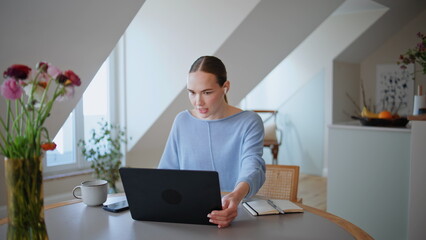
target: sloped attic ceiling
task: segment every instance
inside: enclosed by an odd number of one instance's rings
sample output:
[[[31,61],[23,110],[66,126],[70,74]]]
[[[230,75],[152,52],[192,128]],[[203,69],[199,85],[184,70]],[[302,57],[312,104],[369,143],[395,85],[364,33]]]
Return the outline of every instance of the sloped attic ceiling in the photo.
[[[72,69],[79,75],[82,81],[82,86],[76,89],[76,94],[72,101],[62,102],[60,106],[55,106],[51,114],[54,118],[48,119],[47,126],[51,135],[55,135],[81,97],[83,92],[126,29],[129,24],[144,2],[144,0],[93,0],[89,1],[83,0],[39,0],[35,1],[27,0],[18,0],[14,1],[0,1],[0,31],[2,35],[0,39],[0,67],[2,71],[12,64],[23,64],[33,67],[40,61],[50,62],[62,69]],[[0,108],[5,110],[4,101],[0,101]]]

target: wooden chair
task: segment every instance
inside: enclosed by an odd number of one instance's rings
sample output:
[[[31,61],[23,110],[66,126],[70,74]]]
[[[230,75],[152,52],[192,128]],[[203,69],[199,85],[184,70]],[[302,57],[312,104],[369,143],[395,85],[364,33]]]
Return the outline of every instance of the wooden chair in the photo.
[[[284,199],[289,200],[295,202],[302,202],[302,200],[297,197],[298,192],[299,172],[299,166],[289,165],[276,165],[266,164],[266,179],[264,184],[258,192],[257,195],[258,195],[273,199]]]
[[[265,129],[264,146],[270,148],[273,158],[272,164],[278,164],[278,157],[279,147],[281,144],[282,133],[280,129],[277,126],[276,122],[276,118],[278,111],[270,110],[251,110],[257,113],[262,117]],[[278,137],[277,135],[278,132]]]

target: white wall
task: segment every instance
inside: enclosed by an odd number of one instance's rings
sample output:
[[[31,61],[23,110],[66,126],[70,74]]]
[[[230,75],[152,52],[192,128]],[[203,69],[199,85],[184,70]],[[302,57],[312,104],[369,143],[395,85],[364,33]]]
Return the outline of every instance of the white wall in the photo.
[[[263,107],[275,109],[292,96],[299,88],[305,84],[327,64],[331,62],[337,55],[347,47],[381,16],[387,10],[384,8],[379,10],[333,15],[328,18],[313,32],[285,59],[260,83],[246,96],[244,105],[258,109]],[[267,99],[265,93],[268,93]]]
[[[310,131],[310,141],[297,141],[294,137],[284,138],[281,154],[279,154],[278,162],[282,164],[289,164],[300,163],[302,172],[321,176],[326,169],[324,162],[324,150],[316,146],[324,146],[324,130],[329,123],[326,119],[332,119],[323,113],[331,113],[332,106],[326,102],[333,103],[331,95],[324,95],[327,86],[332,86],[333,77],[327,73],[332,69],[324,69],[331,67],[333,59],[347,47],[381,16],[387,9],[383,7],[379,8],[374,4],[374,10],[366,10],[355,12],[336,13],[329,17],[314,31],[260,83],[246,96],[241,105],[248,109],[277,109],[280,113],[278,117],[286,117],[279,120],[279,126],[284,132],[284,137],[288,134],[294,135],[295,132],[302,132],[315,126],[317,129]],[[306,91],[304,87],[320,74],[324,75],[324,84],[316,90],[325,98],[319,102],[316,94],[303,96],[309,100],[298,102],[298,108],[288,109],[286,103]],[[316,102],[320,109],[324,109],[316,117],[316,123],[312,126],[311,119],[305,120],[298,117],[302,113],[308,116],[311,105],[305,104]],[[292,118],[300,120],[298,124],[292,124],[290,128],[285,122]],[[309,142],[316,139],[315,145]],[[347,83],[342,80],[342,84]]]
[[[426,7],[426,1],[422,0],[375,0],[373,1],[390,9],[368,29],[337,57],[339,61],[346,62],[358,63],[362,61],[366,58],[373,52],[380,47],[392,36],[411,21],[414,17],[421,13]],[[359,2],[365,2],[365,0],[348,0],[346,1]]]
[[[292,98],[288,100],[279,107],[278,121],[278,125],[282,127],[284,133],[283,138],[283,143],[281,147],[279,159],[286,159],[280,164],[297,165],[301,166],[301,172],[314,175],[322,175],[323,167],[324,143],[323,139],[324,135],[324,94],[325,72],[321,71],[295,93]]]
[[[359,91],[360,91],[360,64],[354,63],[348,63],[344,62],[334,61],[333,64],[333,82],[332,97],[337,100],[332,102],[333,116],[332,114],[333,123],[345,122],[351,119],[350,116],[358,116],[362,108]]]

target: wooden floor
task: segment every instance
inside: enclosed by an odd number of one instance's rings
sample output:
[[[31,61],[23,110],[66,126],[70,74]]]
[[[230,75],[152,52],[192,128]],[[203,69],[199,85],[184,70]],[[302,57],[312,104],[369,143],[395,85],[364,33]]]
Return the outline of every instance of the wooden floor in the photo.
[[[306,205],[314,207],[322,210],[326,210],[326,189],[327,179],[324,177],[309,175],[301,174],[299,180],[298,193],[298,197],[302,199],[302,203]]]

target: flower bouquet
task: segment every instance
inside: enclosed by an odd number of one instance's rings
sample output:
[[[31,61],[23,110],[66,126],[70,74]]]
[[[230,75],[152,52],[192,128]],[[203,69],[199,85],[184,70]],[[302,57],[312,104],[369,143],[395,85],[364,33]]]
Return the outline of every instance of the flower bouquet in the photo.
[[[57,145],[50,140],[47,128],[43,125],[49,116],[55,102],[74,96],[74,88],[81,85],[80,79],[72,70],[62,71],[49,63],[41,62],[36,65],[36,71],[25,65],[16,64],[9,67],[3,74],[5,79],[0,88],[0,93],[6,100],[6,111],[5,118],[0,117],[0,152],[5,158],[5,166],[8,206],[8,239],[48,239],[44,220],[43,201],[43,176],[42,167],[43,151],[54,150]]]
[[[422,70],[423,74],[426,74],[426,35],[425,35],[420,32],[418,32],[416,37],[420,38],[420,42],[417,43],[416,47],[412,49],[408,49],[406,53],[401,55],[400,54],[399,60],[396,64],[400,65],[401,69],[406,69],[408,64],[412,64],[417,63],[422,67]]]

